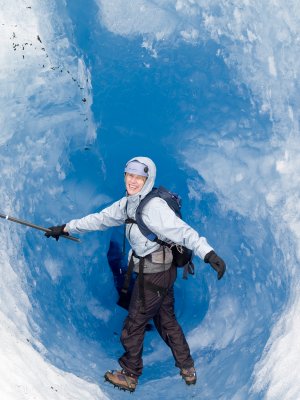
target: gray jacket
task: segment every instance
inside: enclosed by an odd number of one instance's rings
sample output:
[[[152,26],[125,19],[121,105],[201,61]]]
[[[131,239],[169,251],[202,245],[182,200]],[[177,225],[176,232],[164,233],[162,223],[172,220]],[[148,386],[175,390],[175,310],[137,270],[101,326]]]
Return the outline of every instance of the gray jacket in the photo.
[[[194,251],[194,253],[202,259],[204,259],[205,255],[213,249],[207,242],[206,238],[200,235],[192,228],[181,219],[177,217],[164,200],[160,198],[153,198],[146,205],[143,210],[143,220],[148,228],[158,236],[162,241],[171,242],[185,246]],[[153,188],[156,176],[156,167],[151,159],[144,157],[136,157],[132,160],[137,160],[147,165],[149,169],[148,173],[148,177],[142,189],[138,194],[124,197],[98,213],[91,214],[83,218],[72,220],[66,224],[66,229],[71,233],[82,233],[90,231],[105,230],[110,227],[123,225],[128,217],[135,219],[136,210],[140,202]],[[132,248],[137,255],[142,257],[159,250],[160,245],[147,239],[140,231],[136,224],[126,224],[126,236]]]

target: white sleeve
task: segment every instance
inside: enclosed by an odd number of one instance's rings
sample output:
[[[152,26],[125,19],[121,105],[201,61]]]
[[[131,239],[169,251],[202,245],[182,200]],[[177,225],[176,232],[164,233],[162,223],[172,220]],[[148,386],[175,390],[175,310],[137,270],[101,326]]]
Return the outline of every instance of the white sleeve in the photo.
[[[164,200],[160,198],[153,198],[144,208],[142,216],[143,220],[147,227],[161,239],[167,239],[175,243],[183,245],[192,250],[202,259],[204,259],[205,255],[213,249],[208,243],[205,237],[201,236],[191,227],[185,222],[177,216]]]
[[[94,231],[98,230],[102,231],[107,229],[111,227],[118,226],[124,224],[126,218],[125,209],[126,200],[122,199],[114,203],[110,206],[104,209],[98,213],[91,214],[80,219],[76,219],[72,220],[66,224],[66,230],[71,233],[82,233],[90,231]]]

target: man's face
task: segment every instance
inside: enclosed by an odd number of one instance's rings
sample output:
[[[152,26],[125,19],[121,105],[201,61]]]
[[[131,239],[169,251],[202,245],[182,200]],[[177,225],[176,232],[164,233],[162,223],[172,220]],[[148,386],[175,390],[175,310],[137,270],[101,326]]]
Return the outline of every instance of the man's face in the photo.
[[[126,188],[128,195],[134,195],[140,192],[140,191],[144,185],[145,181],[146,181],[146,177],[129,173],[126,173],[125,176],[125,182]]]

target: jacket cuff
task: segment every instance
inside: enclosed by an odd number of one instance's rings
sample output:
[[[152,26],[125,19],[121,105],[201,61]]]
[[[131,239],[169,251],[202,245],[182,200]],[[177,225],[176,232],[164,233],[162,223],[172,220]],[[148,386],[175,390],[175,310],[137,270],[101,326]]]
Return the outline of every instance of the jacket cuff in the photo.
[[[69,225],[69,223],[65,224],[64,228],[69,232],[73,231],[72,230]]]
[[[200,237],[200,239],[199,244],[197,248],[196,253],[203,261],[205,257],[209,252],[214,250],[208,243],[205,237]]]

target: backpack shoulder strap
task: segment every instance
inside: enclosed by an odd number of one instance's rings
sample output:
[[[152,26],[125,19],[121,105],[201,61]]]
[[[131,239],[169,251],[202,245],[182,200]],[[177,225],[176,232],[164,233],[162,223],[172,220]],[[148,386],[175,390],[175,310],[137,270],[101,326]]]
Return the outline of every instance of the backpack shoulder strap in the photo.
[[[152,191],[147,194],[141,201],[136,211],[135,220],[142,234],[148,239],[152,241],[156,241],[157,237],[157,235],[155,234],[147,227],[142,218],[142,213],[144,208],[148,202],[152,199],[156,197],[160,197],[157,188],[153,188]]]

